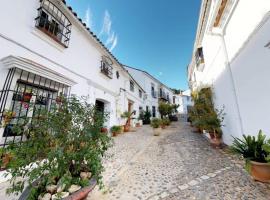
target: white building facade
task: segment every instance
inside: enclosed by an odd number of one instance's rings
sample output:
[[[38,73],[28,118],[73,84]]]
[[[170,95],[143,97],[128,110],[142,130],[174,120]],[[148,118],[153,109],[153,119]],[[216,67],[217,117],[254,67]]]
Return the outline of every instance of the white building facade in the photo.
[[[193,106],[193,104],[191,96],[191,91],[189,90],[187,90],[182,92],[178,95],[179,97],[179,103],[178,112],[181,114],[187,115],[188,113],[189,107]]]
[[[0,34],[0,118],[2,119],[5,112],[11,111],[15,113],[13,124],[21,117],[26,116],[33,116],[37,115],[40,108],[49,108],[53,105],[61,102],[61,97],[70,95],[83,96],[87,96],[87,101],[101,109],[109,112],[109,118],[105,126],[109,128],[114,125],[122,125],[124,122],[120,115],[126,111],[136,111],[135,117],[138,117],[139,108],[144,106],[144,102],[145,91],[98,39],[86,26],[73,10],[66,5],[65,1],[57,0],[29,0],[25,1],[17,0],[2,2],[0,12],[1,21]],[[14,135],[10,127],[0,129],[0,145],[11,140],[18,140],[23,138]],[[32,109],[28,108],[31,101]]]
[[[154,117],[160,117],[160,115],[158,109],[159,101],[163,101],[172,104],[177,104],[177,101],[179,101],[179,98],[175,95],[173,90],[172,90],[167,86],[162,83],[147,72],[139,69],[128,66],[124,66],[128,71],[134,78],[142,87],[146,93],[145,100],[145,105],[143,109],[143,110],[147,111],[147,110],[151,112],[153,118]]]
[[[270,108],[268,104],[270,100],[270,96],[268,92],[270,89],[270,70],[269,66],[270,56],[270,39],[269,35],[270,27],[270,0],[264,0],[254,1],[248,0],[202,0],[200,15],[197,31],[192,60],[188,68],[188,77],[190,88],[196,90],[205,86],[212,86],[214,94],[214,100],[216,108],[220,108],[225,107],[225,117],[223,131],[223,141],[230,145],[233,139],[231,136],[240,137],[244,134],[256,135],[261,128],[267,136],[270,137],[270,131],[269,118]]]

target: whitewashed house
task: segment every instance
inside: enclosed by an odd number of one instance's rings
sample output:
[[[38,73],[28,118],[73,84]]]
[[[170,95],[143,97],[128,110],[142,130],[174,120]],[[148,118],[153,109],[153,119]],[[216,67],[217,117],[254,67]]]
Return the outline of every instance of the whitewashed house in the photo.
[[[176,96],[172,90],[167,86],[162,83],[157,79],[147,72],[139,69],[128,66],[124,66],[128,71],[134,78],[142,87],[146,93],[145,100],[145,104],[143,108],[143,110],[152,112],[152,117],[160,117],[160,115],[158,111],[158,105],[159,101],[163,101],[172,104],[174,103]]]
[[[226,144],[231,144],[232,140],[232,136],[241,137],[242,134],[247,134],[256,135],[261,128],[270,138],[270,128],[269,121],[270,105],[269,107],[270,96],[268,91],[270,90],[270,70],[269,66],[270,60],[270,0],[264,0],[255,1],[249,0],[202,0],[201,8],[194,48],[192,60],[188,68],[188,77],[190,88],[195,90],[206,85],[211,85],[214,91],[215,106],[220,109],[224,104],[226,113],[223,130],[223,138]]]
[[[178,106],[179,104],[178,111],[181,114],[187,115],[188,114],[188,110],[193,104],[191,96],[191,91],[189,90],[185,90],[187,91],[183,91],[177,96],[179,97],[179,101]]]
[[[66,5],[65,1],[59,0],[27,0],[27,1],[15,0],[1,2],[0,13],[1,22],[0,31],[0,119],[2,121],[5,111],[14,111],[16,115],[11,123],[16,123],[19,118],[23,116],[31,116],[38,115],[40,108],[50,108],[53,104],[61,102],[61,96],[73,95],[82,96],[88,96],[87,102],[94,104],[100,109],[110,112],[108,122],[104,125],[109,128],[113,125],[124,123],[120,115],[125,111],[136,111],[136,118],[140,107],[144,106],[144,99],[145,93],[143,88],[139,85],[119,62],[87,27],[72,9]],[[21,136],[14,136],[10,127],[0,128],[0,144],[2,145],[8,141],[13,140],[21,140]],[[33,109],[28,108],[29,102],[34,103]]]

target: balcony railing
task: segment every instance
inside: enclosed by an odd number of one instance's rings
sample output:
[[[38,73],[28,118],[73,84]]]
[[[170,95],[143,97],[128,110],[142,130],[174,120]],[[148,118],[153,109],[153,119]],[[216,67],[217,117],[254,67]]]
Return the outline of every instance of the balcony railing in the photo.
[[[101,61],[101,73],[107,76],[107,77],[112,79],[113,78],[112,67],[112,66],[107,63],[103,61]]]
[[[168,99],[166,93],[162,91],[163,92],[159,92],[159,98],[164,100],[167,101]]]
[[[49,0],[46,0],[42,1],[41,5],[38,9],[38,16],[35,18],[36,22],[36,27],[57,42],[67,48],[68,47],[71,33],[71,24],[67,17],[51,2]]]

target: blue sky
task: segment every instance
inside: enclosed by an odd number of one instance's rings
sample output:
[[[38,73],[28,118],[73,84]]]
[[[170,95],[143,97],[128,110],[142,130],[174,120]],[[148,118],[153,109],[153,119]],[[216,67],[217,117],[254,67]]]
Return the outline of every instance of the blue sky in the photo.
[[[183,89],[187,89],[187,76],[186,69],[191,57],[196,30],[200,4],[200,0],[68,0],[67,2],[88,25],[91,29],[103,42],[112,52],[118,59],[122,63],[134,67],[142,69],[147,71],[170,87]]]

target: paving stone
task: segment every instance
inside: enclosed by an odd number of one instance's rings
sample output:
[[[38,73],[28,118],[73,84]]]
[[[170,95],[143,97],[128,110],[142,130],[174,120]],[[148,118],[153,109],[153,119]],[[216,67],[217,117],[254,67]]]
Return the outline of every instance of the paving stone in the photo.
[[[162,198],[168,197],[169,195],[169,193],[165,191],[166,192],[161,193],[160,196]]]
[[[212,178],[216,176],[216,174],[214,173],[211,173],[207,174],[207,175]]]
[[[177,187],[181,190],[184,190],[188,188],[189,186],[190,185],[184,184]]]
[[[172,194],[176,193],[177,191],[178,193],[178,189],[176,188],[172,188],[174,189],[170,189],[169,192]]]
[[[193,180],[188,183],[190,186],[194,186],[198,184],[199,182],[195,180]]]
[[[205,180],[209,179],[209,176],[204,175],[200,177],[201,179]]]
[[[269,187],[253,181],[243,169],[243,161],[239,162],[239,158],[227,153],[223,150],[215,149],[210,146],[208,141],[204,139],[202,135],[193,132],[188,124],[178,122],[173,124],[174,128],[165,129],[159,137],[153,137],[153,133],[150,126],[144,126],[135,132],[122,134],[114,138],[115,143],[114,147],[107,152],[113,156],[104,160],[105,171],[103,174],[105,187],[110,191],[103,195],[99,195],[97,187],[95,190],[97,194],[91,193],[86,200],[139,200],[160,200],[163,193],[162,200],[177,200],[182,199],[189,200],[193,199],[208,200],[241,199],[254,200],[254,199],[269,200]],[[232,160],[241,167],[236,167],[228,157],[231,157]]]

